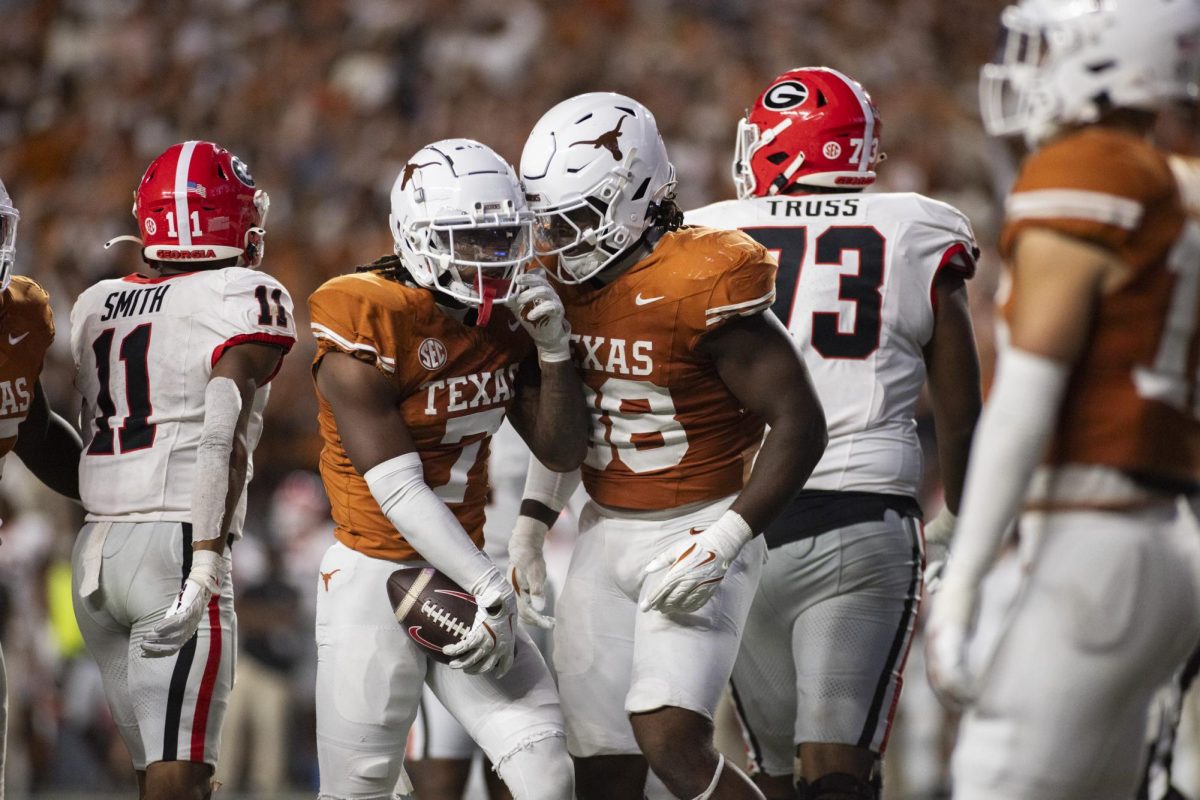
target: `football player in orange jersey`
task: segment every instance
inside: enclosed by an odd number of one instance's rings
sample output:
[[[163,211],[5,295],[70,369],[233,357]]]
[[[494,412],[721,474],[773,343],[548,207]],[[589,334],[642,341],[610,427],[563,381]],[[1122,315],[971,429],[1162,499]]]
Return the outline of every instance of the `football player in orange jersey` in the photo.
[[[999,61],[982,69],[981,95],[984,124],[993,135],[1023,134],[1032,149],[1008,198],[1001,247],[1012,281],[1004,312],[1009,338],[975,437],[953,553],[929,620],[928,656],[931,679],[944,695],[967,704],[952,764],[955,798],[1127,800],[1136,790],[1147,709],[1154,691],[1165,683],[1200,638],[1200,544],[1181,522],[1177,498],[1200,489],[1200,423],[1196,418],[1200,257],[1200,225],[1188,218],[1166,155],[1148,140],[1159,110],[1170,101],[1195,99],[1200,68],[1200,0],[1109,0],[1103,4],[1024,0],[1001,15],[1005,34]],[[1018,516],[1024,584],[996,646],[981,664],[966,654],[981,581]]]
[[[530,202],[539,219],[539,249],[561,286],[576,362],[582,371],[592,418],[590,446],[581,476],[590,497],[558,609],[554,658],[581,799],[641,797],[648,767],[680,798],[762,798],[758,790],[713,747],[712,714],[729,675],[767,552],[760,534],[809,475],[826,446],[825,419],[804,363],[786,330],[769,310],[775,296],[775,262],[765,249],[741,232],[684,227],[672,197],[676,178],[652,114],[634,99],[611,93],[590,93],[564,101],[541,117],[526,143],[520,168]],[[546,625],[533,606],[544,580],[541,540],[577,479],[533,467],[509,550],[514,581],[521,588],[523,617]]]
[[[0,332],[6,336],[4,356],[0,361],[0,475],[6,454],[13,451],[39,479],[52,489],[74,500],[79,499],[77,466],[81,450],[80,435],[62,417],[50,410],[41,385],[40,376],[45,356],[55,336],[53,317],[46,292],[31,278],[13,275],[16,236],[19,214],[0,181]]]
[[[456,138],[431,144],[412,156],[393,186],[391,225],[398,255],[324,283],[309,300],[318,351],[313,365],[324,445],[320,466],[336,525],[336,540],[322,561],[317,608],[317,723],[322,799],[359,800],[393,797],[407,735],[425,682],[478,743],[517,800],[569,800],[574,786],[557,695],[546,664],[526,633],[515,625],[516,600],[512,586],[481,550],[488,481],[489,439],[507,415],[537,456],[559,469],[575,469],[585,456],[587,419],[578,372],[570,362],[562,303],[541,273],[523,271],[532,259],[532,216],[511,166],[479,142]],[[465,640],[444,650],[457,658],[448,665],[431,660],[395,621],[384,586],[397,567],[431,564],[475,596],[480,610]]]
[[[1136,800],[1186,800],[1186,796],[1172,784],[1177,735],[1185,705],[1200,669],[1200,649],[1196,649],[1182,668],[1156,695],[1152,705],[1147,732],[1146,748],[1148,756]],[[1169,108],[1159,117],[1154,138],[1159,146],[1171,152],[1169,162],[1179,187],[1186,212],[1200,223],[1200,158],[1197,154],[1200,113],[1200,107],[1195,104],[1179,104]],[[1195,496],[1191,503],[1193,516],[1199,511]]]
[[[63,418],[50,410],[39,379],[45,355],[56,333],[47,293],[31,278],[13,275],[16,236],[19,214],[0,181],[0,334],[4,336],[3,357],[0,361],[0,474],[6,454],[13,451],[46,486],[72,499],[79,500],[78,472],[81,444],[79,435]],[[4,797],[7,721],[7,681],[3,656],[0,652],[0,800]]]

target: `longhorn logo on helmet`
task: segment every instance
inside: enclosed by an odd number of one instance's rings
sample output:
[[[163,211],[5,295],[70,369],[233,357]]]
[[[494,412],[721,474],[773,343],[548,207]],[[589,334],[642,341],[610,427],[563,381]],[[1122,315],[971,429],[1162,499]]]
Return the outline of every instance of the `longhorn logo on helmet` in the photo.
[[[618,143],[619,138],[622,134],[621,129],[626,116],[622,116],[615,127],[611,130],[604,133],[592,140],[583,140],[571,143],[568,147],[573,147],[579,145],[592,145],[594,149],[604,148],[608,150],[615,160],[619,161],[623,158],[623,154]]]

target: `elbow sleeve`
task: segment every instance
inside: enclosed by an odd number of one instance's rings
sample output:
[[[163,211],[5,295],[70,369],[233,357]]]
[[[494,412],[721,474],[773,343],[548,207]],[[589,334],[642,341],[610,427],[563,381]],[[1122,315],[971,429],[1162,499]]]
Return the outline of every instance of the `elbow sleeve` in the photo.
[[[563,473],[552,471],[535,458],[531,458],[522,499],[533,500],[541,503],[556,513],[561,512],[581,482],[581,474],[578,469]]]
[[[463,588],[475,594],[498,572],[496,567],[475,544],[450,510],[425,482],[421,459],[417,453],[411,452],[382,462],[366,472],[363,477],[385,516],[423,558]]]
[[[234,381],[224,377],[216,377],[208,382],[205,393],[205,413],[201,436],[197,449],[192,504],[193,540],[202,541],[220,538],[224,533],[222,527],[229,490],[229,471],[234,440],[242,407],[241,395]]]

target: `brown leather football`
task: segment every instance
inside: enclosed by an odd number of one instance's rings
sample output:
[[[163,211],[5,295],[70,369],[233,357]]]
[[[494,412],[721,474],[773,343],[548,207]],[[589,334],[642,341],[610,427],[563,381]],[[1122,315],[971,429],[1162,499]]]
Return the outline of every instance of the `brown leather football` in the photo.
[[[401,569],[391,574],[387,582],[387,592],[397,620],[416,644],[432,658],[444,664],[454,659],[442,653],[442,648],[460,641],[467,636],[473,626],[477,610],[475,598],[444,575],[431,567]]]

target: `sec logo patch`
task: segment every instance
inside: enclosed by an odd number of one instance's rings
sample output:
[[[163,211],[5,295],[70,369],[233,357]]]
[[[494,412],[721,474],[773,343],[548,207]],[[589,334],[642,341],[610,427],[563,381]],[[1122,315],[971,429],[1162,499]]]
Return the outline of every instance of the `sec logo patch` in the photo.
[[[831,159],[835,159],[840,156],[842,149],[839,143],[832,141],[828,141],[823,148],[823,152],[826,158]]]
[[[439,340],[435,338],[426,338],[420,344],[418,350],[418,357],[422,366],[431,371],[438,369],[445,365],[448,355],[445,345]]]

